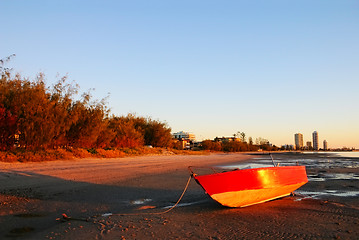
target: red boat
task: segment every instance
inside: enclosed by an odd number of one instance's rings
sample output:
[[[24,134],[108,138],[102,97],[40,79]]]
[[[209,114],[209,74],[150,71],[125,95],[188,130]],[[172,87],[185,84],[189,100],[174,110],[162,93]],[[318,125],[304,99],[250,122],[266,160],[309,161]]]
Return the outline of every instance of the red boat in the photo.
[[[211,198],[225,206],[232,207],[244,207],[264,202],[286,196],[303,185],[308,182],[305,166],[278,166],[274,167],[268,167],[238,170],[234,170],[226,172],[203,175],[197,175],[191,169],[195,167],[189,167],[192,176]]]

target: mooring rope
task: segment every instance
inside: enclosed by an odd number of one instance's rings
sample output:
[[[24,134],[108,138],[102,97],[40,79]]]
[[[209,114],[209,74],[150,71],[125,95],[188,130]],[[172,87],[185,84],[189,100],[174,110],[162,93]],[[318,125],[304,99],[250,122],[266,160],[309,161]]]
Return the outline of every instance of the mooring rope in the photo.
[[[99,215],[95,215],[88,218],[77,218],[69,217],[65,214],[62,214],[63,219],[61,220],[68,221],[72,220],[81,221],[85,221],[89,222],[89,219],[94,218],[110,216],[128,216],[148,215],[158,215],[165,214],[171,211],[179,204],[183,197],[189,186],[190,180],[191,182],[192,174],[188,179],[188,180],[184,189],[181,195],[175,204],[170,208],[165,211],[159,212],[138,213],[114,213],[116,214],[111,213],[107,213]]]
[[[187,190],[190,182],[192,178],[192,177],[191,175],[188,179],[187,183],[179,199],[178,200],[172,207],[165,211],[164,212],[154,213],[152,214],[164,214],[169,212],[175,208],[179,203]]]

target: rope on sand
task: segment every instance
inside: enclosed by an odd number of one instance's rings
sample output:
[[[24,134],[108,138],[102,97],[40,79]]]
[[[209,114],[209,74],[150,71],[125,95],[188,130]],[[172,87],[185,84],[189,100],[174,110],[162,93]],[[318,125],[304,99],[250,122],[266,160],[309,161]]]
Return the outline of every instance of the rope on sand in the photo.
[[[154,214],[164,214],[169,212],[175,208],[179,203],[187,190],[190,182],[192,178],[192,177],[191,175],[188,179],[187,183],[179,199],[178,200],[172,207],[165,211],[156,213],[151,213]]]
[[[182,199],[189,186],[190,180],[191,182],[192,174],[188,179],[187,183],[181,195],[175,204],[170,208],[165,211],[161,212],[140,213],[114,213],[116,214],[111,213],[107,213],[99,215],[95,215],[88,218],[76,218],[70,217],[65,214],[62,214],[62,221],[68,221],[72,220],[79,221],[84,221],[89,222],[91,218],[103,217],[112,216],[128,216],[143,215],[147,214],[148,215],[158,215],[165,214],[173,210],[179,203]]]

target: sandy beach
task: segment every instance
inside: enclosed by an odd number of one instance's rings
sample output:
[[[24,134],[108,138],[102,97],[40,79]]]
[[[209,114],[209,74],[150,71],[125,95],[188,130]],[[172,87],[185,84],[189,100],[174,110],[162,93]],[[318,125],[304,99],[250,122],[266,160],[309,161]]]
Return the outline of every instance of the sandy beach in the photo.
[[[266,162],[269,156],[259,155],[250,155],[241,153],[231,154],[218,153],[206,155],[183,155],[151,156],[111,159],[84,159],[35,163],[0,163],[0,239],[294,239],[354,239],[359,237],[359,200],[357,194],[359,190],[359,168],[331,164],[325,155],[309,154],[274,154],[274,158],[285,160],[290,163],[299,159],[314,163],[307,168],[309,181],[292,196],[244,208],[227,208],[220,205],[207,196],[199,186],[192,180],[180,204],[170,212],[163,214],[157,214],[165,211],[177,201],[183,190],[189,177],[188,166],[213,166],[238,163]],[[65,213],[71,220],[62,218]],[[330,177],[332,176],[350,176],[348,177]]]

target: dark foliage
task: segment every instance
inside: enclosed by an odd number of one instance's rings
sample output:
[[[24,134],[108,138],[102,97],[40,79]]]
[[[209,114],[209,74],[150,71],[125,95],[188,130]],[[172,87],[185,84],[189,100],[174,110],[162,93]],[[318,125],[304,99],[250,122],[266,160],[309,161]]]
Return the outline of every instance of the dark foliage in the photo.
[[[209,140],[206,140],[202,142],[202,148],[205,150],[217,151],[232,152],[254,151],[258,151],[259,147],[255,145],[249,144],[245,142],[231,141],[227,141],[221,142]]]

